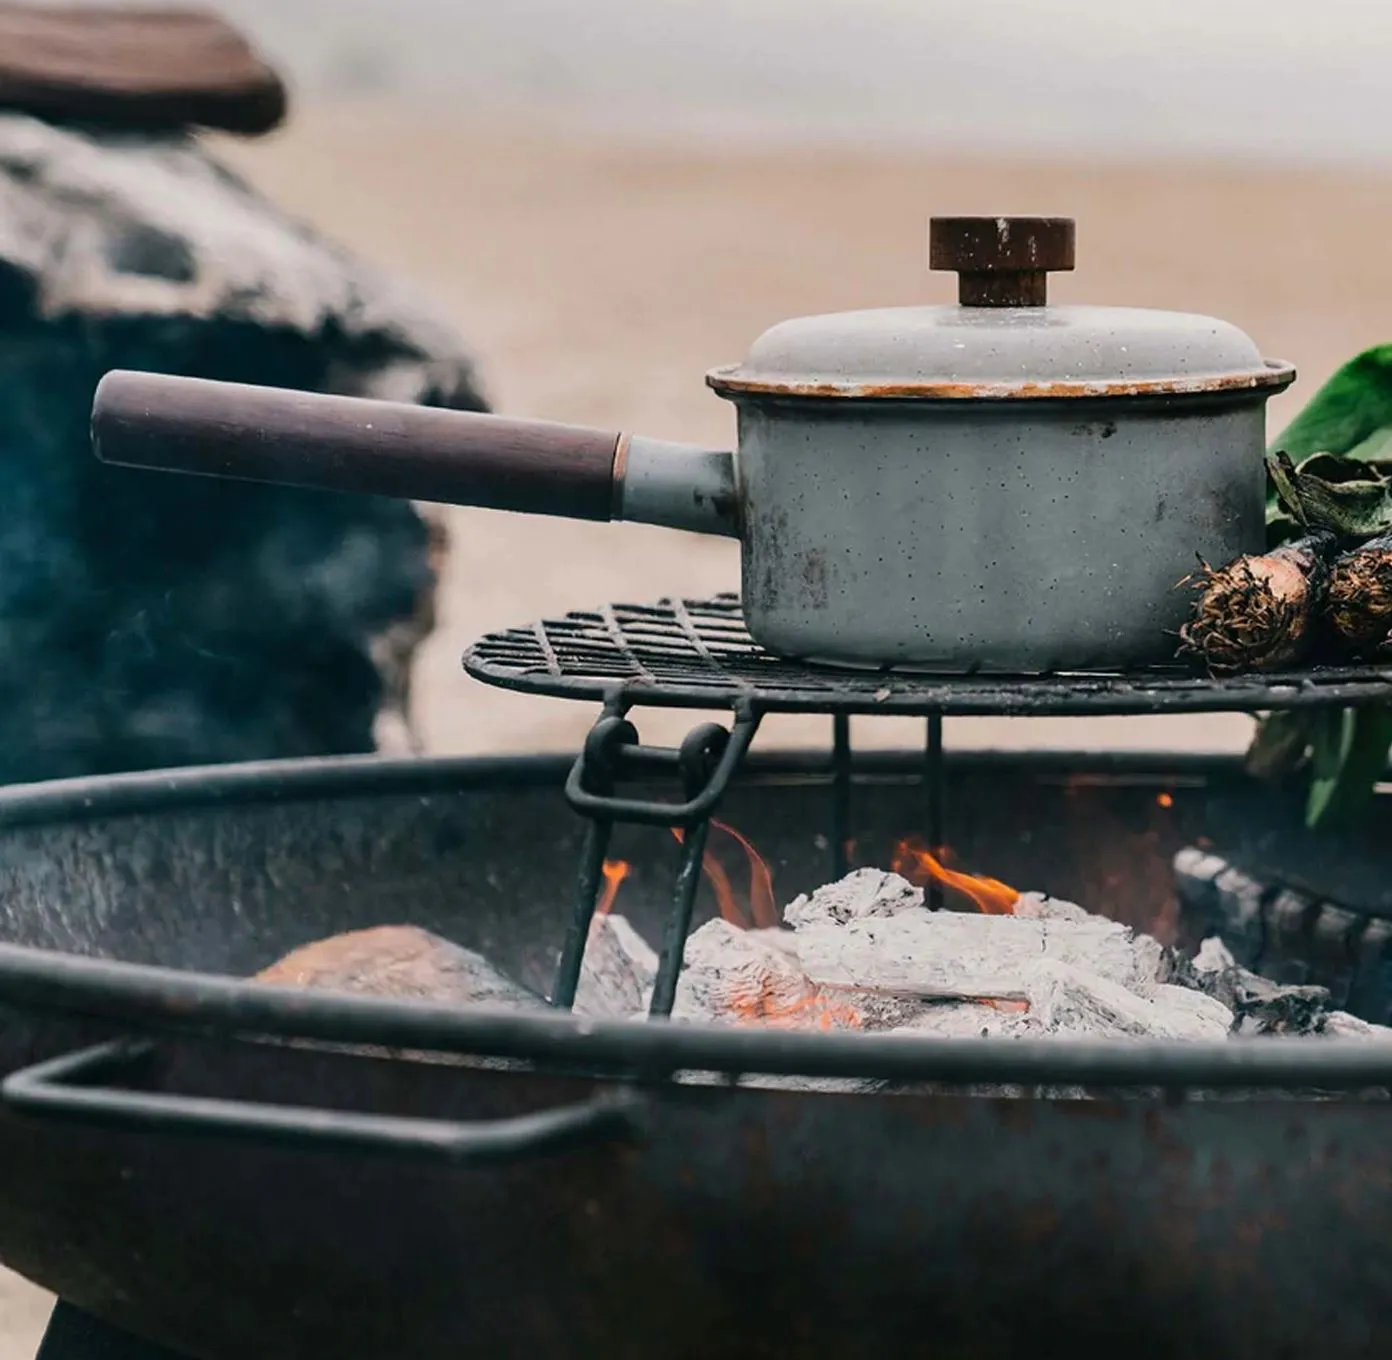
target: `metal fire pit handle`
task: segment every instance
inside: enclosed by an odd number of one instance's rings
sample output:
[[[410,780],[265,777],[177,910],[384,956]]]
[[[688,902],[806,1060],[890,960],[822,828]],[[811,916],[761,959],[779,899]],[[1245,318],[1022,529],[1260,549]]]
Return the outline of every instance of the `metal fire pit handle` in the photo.
[[[645,747],[636,743],[636,730],[624,719],[608,712],[592,729],[567,778],[563,794],[576,812],[591,818],[645,825],[693,828],[710,817],[747,752],[760,725],[761,715],[747,704],[740,706],[728,733],[717,724],[703,725],[690,734],[679,749]],[[609,792],[622,767],[679,768],[689,797],[681,803],[621,797]],[[592,786],[596,776],[601,776],[599,789]]]
[[[16,1071],[0,1084],[0,1100],[20,1113],[122,1130],[249,1138],[283,1145],[423,1157],[465,1167],[510,1163],[630,1138],[637,1132],[644,1102],[635,1092],[605,1093],[585,1102],[496,1121],[461,1122],[376,1115],[155,1093],[82,1083],[127,1070],[152,1056],[153,1044],[122,1039],[97,1045]]]

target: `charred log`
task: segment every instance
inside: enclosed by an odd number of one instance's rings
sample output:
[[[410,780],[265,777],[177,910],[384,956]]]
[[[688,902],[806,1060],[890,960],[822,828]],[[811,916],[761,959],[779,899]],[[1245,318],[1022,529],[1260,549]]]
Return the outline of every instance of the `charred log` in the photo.
[[[480,955],[414,926],[381,926],[308,943],[257,974],[257,980],[270,985],[313,988],[362,995],[394,997],[462,1006],[524,1009],[541,1005],[541,999],[505,975]]]
[[[545,1002],[476,953],[417,927],[399,925],[375,927],[308,942],[257,974],[255,980],[263,984],[410,1000],[485,1010],[543,1010]],[[364,1045],[311,1045],[306,1041],[268,1040],[296,1046],[316,1046],[383,1057],[411,1058],[477,1068],[510,1069],[518,1065],[506,1059],[423,1053]]]
[[[864,869],[788,905],[788,929],[740,929],[721,919],[711,920],[689,937],[671,1021],[813,1030],[854,1030],[926,1035],[966,1042],[989,1036],[1130,1041],[1149,1039],[1208,1041],[1278,1034],[1392,1042],[1392,1031],[1336,1009],[1324,987],[1278,985],[1241,967],[1217,937],[1206,940],[1194,960],[1164,949],[1155,941],[1070,904],[1035,894],[1022,895],[1012,916],[930,912],[920,890],[893,874]],[[257,976],[260,982],[420,999],[465,1008],[540,1010],[546,1003],[474,953],[413,927],[394,926],[356,932],[303,946]],[[623,917],[608,912],[593,921],[575,1011],[592,1019],[639,1019],[647,1010],[657,969],[656,953]],[[750,1074],[739,1079],[750,1085],[837,1091],[885,1089],[881,1081]],[[1085,1088],[1018,1090],[991,1085],[978,1094],[1086,1098]],[[442,1060],[467,1066],[508,1066],[506,1060],[451,1057]],[[714,1073],[686,1073],[682,1080],[721,1084],[730,1079]],[[1233,1093],[1193,1093],[1229,1099]],[[931,1088],[909,1083],[904,1092]]]
[[[576,1014],[598,1018],[626,1018],[644,1015],[658,971],[658,955],[624,917],[606,913],[595,918],[590,929],[573,1007]]]

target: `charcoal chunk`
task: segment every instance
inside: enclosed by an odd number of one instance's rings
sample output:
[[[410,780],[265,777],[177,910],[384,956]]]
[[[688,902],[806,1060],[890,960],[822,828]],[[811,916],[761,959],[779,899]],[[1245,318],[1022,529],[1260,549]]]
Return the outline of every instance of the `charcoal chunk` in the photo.
[[[1234,1033],[1246,1035],[1319,1034],[1327,1015],[1334,1009],[1328,989],[1318,986],[1280,984],[1238,965],[1224,943],[1213,936],[1203,942],[1187,969],[1178,964],[1176,971],[1186,985],[1194,986],[1232,1011]]]

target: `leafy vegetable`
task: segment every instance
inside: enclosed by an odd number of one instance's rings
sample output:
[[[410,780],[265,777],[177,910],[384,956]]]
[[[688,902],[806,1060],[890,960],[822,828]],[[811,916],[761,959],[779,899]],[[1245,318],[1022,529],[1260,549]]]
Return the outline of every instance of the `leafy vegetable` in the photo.
[[[1392,528],[1392,464],[1366,463],[1328,453],[1314,454],[1297,467],[1283,450],[1267,456],[1268,475],[1279,496],[1277,515],[1268,518],[1277,520],[1283,536],[1290,536],[1286,524],[1306,530],[1317,529],[1328,530],[1342,538],[1364,538],[1378,536]]]
[[[1392,631],[1392,532],[1371,539],[1337,557],[1330,570],[1324,605],[1324,620],[1342,650],[1353,656],[1385,656]]]
[[[1314,528],[1329,529],[1346,538],[1366,538],[1392,531],[1392,344],[1367,349],[1336,372],[1270,448],[1267,514],[1269,540],[1274,544]],[[1310,782],[1306,810],[1307,825],[1323,828],[1354,817],[1367,804],[1374,784],[1383,775],[1392,743],[1392,707],[1371,707],[1272,714],[1262,721],[1248,755],[1248,768],[1255,773],[1286,773],[1308,759]]]
[[[1386,767],[1388,750],[1392,742],[1392,709],[1382,705],[1352,709],[1321,710],[1309,716],[1313,717],[1311,779],[1305,820],[1313,827],[1328,826],[1357,816]]]

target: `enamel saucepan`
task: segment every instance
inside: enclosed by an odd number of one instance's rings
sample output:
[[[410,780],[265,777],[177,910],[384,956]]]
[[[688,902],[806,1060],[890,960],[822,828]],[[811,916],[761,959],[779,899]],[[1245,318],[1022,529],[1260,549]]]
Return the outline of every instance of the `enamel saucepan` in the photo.
[[[1008,672],[1126,668],[1169,661],[1188,600],[1176,587],[1200,556],[1216,563],[1263,548],[1265,405],[1296,376],[1290,365],[1266,359],[1243,331],[1213,318],[1151,310],[1047,305],[1047,273],[1074,267],[1074,222],[1055,218],[934,218],[930,233],[930,266],[959,273],[959,305],[903,307],[796,319],[770,328],[739,365],[713,370],[707,383],[735,406],[739,439],[733,452],[550,423],[128,372],[108,373],[97,393],[92,427],[98,456],[111,463],[595,520],[632,520],[741,539],[744,612],[751,635],[774,653],[826,664]]]

